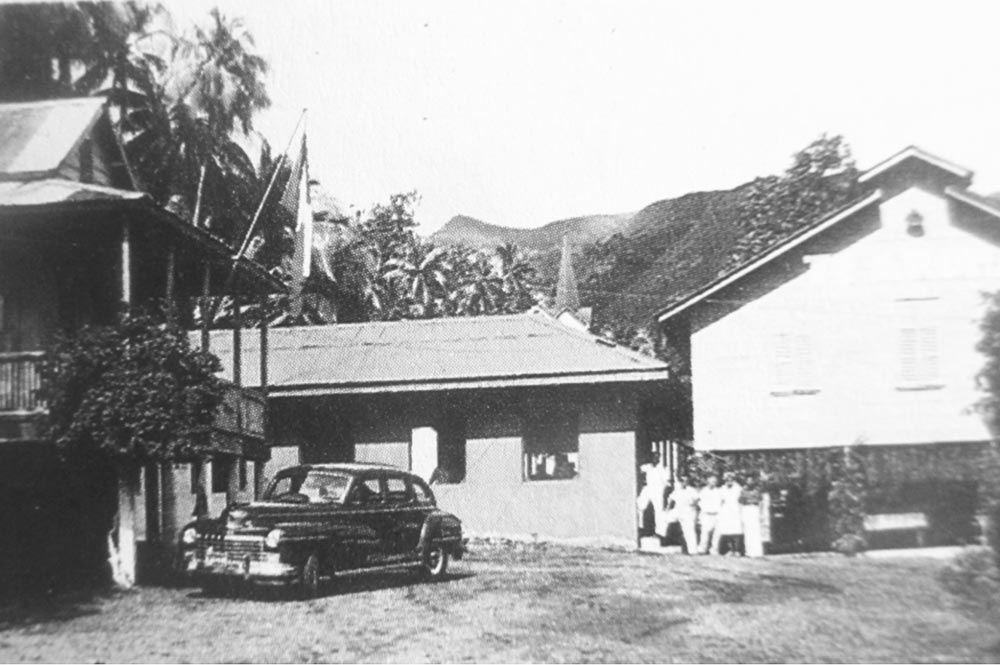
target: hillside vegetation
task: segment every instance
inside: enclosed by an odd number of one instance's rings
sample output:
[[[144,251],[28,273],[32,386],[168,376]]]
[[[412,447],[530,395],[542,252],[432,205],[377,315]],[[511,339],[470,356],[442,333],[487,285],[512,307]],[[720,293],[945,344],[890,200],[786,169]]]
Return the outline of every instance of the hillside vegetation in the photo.
[[[617,337],[628,338],[633,330],[647,326],[655,312],[682,298],[785,239],[858,196],[857,173],[847,145],[840,136],[822,137],[794,155],[790,167],[782,174],[761,177],[731,190],[697,192],[657,201],[632,214],[587,216],[557,221],[535,229],[511,229],[464,217],[455,217],[432,238],[438,244],[494,247],[503,243],[515,243],[523,250],[536,273],[538,287],[551,293],[557,278],[563,233],[569,233],[574,247],[574,267],[584,305],[593,307],[596,329],[611,329]]]

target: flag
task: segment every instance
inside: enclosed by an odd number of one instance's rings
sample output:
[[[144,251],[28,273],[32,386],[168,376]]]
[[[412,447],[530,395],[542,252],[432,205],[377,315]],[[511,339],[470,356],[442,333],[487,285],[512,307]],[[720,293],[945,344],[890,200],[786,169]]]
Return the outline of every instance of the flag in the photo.
[[[296,217],[295,248],[292,260],[292,292],[293,314],[297,316],[301,309],[301,294],[304,282],[311,273],[313,217],[309,195],[308,161],[306,135],[304,129],[300,149],[292,164],[290,176],[279,203],[283,207]]]

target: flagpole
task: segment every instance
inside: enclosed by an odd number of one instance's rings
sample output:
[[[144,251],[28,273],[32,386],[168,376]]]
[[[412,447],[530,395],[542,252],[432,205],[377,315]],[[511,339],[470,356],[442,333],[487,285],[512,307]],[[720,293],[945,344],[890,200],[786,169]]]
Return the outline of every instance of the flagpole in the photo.
[[[238,252],[234,259],[234,266],[244,254],[252,237],[253,232],[261,214],[266,201],[276,181],[277,177],[297,134],[305,119],[307,109],[303,108],[285,150],[279,159],[266,190],[257,208],[247,232]]]
[[[284,151],[280,156],[268,185],[252,219],[250,226],[238,252],[233,258],[232,263],[223,287],[222,294],[226,293],[231,289],[235,276],[235,272],[239,262],[243,256],[252,237],[252,233],[260,216],[266,201],[276,181],[277,177],[298,132],[299,128],[304,121],[307,108],[303,108]],[[214,301],[208,320],[213,320],[221,303],[221,299]]]

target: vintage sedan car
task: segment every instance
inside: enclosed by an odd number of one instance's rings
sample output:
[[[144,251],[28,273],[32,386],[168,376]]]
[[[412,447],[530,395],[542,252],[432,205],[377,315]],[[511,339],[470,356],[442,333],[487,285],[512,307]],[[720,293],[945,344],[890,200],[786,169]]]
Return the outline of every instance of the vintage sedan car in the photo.
[[[403,567],[417,568],[432,579],[445,575],[450,558],[462,559],[464,549],[460,519],[437,508],[433,492],[420,477],[394,467],[362,464],[314,464],[286,468],[277,474],[258,502],[230,506],[218,519],[202,519],[188,524],[180,534],[180,559],[183,569],[206,589],[218,589],[235,580],[285,583],[296,586],[304,597],[317,596],[321,579],[363,571]]]

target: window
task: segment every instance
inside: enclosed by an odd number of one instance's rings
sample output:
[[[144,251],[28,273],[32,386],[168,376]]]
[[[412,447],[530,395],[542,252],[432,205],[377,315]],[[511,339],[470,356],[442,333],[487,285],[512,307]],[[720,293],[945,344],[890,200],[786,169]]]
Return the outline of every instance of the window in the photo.
[[[819,392],[814,371],[814,353],[811,336],[803,333],[778,333],[773,339],[773,385],[772,394],[777,396],[790,395],[807,395]]]
[[[920,390],[942,388],[942,378],[940,356],[940,334],[935,319],[937,297],[902,299],[897,302],[897,328],[896,351],[897,357],[896,384],[898,390]]]
[[[239,488],[241,491],[247,489],[248,485],[248,464],[245,458],[239,458],[238,474]]]
[[[377,478],[371,478],[358,481],[353,491],[349,502],[360,505],[368,505],[380,503],[382,497],[380,483]]]
[[[523,442],[524,448],[523,463],[525,480],[550,480],[575,478],[579,473],[579,414],[574,412],[564,413],[550,411],[533,414],[525,420],[523,428]]]
[[[428,488],[419,481],[413,480],[411,482],[411,486],[416,503],[423,505],[433,505],[434,501],[433,496]]]
[[[401,504],[409,502],[409,493],[408,493],[405,479],[398,477],[388,477],[386,480],[386,499],[387,503],[396,504]]]
[[[904,389],[930,388],[940,386],[940,370],[937,329],[933,326],[913,327],[899,328],[898,349],[898,387]]]

